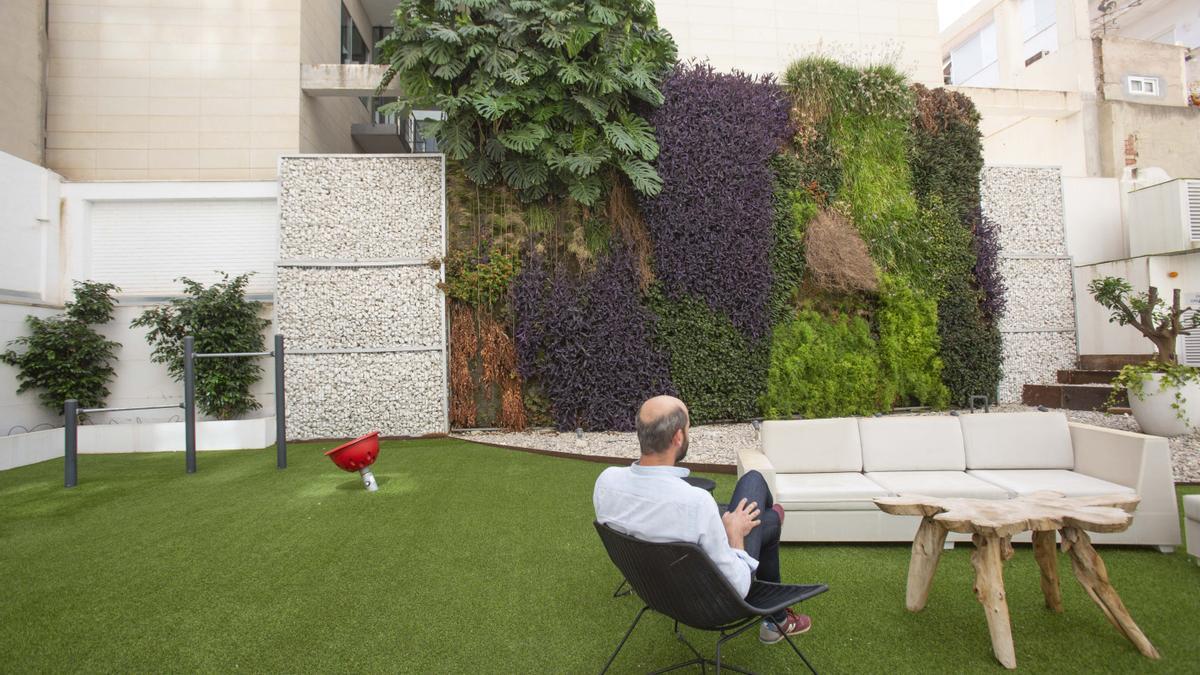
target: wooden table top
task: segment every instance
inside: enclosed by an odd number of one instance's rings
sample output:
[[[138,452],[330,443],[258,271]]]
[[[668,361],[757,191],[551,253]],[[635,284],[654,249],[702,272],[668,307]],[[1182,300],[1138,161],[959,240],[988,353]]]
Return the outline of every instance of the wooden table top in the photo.
[[[873,500],[877,507],[886,513],[894,515],[912,515],[932,518],[938,524],[952,532],[978,534],[986,536],[1010,537],[1023,531],[1048,531],[1071,527],[1094,532],[1121,532],[1129,527],[1140,498],[1134,494],[1120,494],[1089,497],[1067,497],[1055,492],[1040,492],[1007,500],[932,497],[921,495],[877,498]]]

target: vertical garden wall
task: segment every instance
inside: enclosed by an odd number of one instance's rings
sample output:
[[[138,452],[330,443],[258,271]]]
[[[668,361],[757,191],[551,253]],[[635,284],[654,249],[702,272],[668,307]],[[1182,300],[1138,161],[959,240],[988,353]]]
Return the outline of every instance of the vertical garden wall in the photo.
[[[981,214],[979,182],[982,160],[977,111],[963,95],[911,85],[890,66],[857,68],[820,58],[793,63],[780,80],[715,71],[706,64],[678,64],[662,80],[663,103],[648,114],[660,152],[653,163],[663,185],[656,195],[637,195],[622,177],[612,176],[604,202],[588,207],[563,196],[524,202],[503,186],[481,187],[450,167],[450,256],[446,289],[451,301],[451,415],[454,426],[554,425],[561,429],[630,429],[637,405],[650,394],[674,393],[686,400],[695,422],[775,417],[871,414],[899,407],[965,405],[973,394],[995,399],[1002,369],[999,323],[1005,300],[996,227]]]

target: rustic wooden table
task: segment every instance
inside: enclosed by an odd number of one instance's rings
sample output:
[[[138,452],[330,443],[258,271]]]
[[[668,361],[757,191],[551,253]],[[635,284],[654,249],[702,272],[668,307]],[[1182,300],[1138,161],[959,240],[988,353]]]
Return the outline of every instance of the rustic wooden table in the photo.
[[[1091,543],[1087,532],[1119,532],[1128,528],[1139,499],[1136,495],[1114,495],[1071,499],[1054,492],[1042,492],[1009,500],[938,498],[915,495],[874,499],[878,508],[889,514],[922,516],[922,521],[914,539],[907,583],[906,604],[910,612],[924,609],[948,532],[971,533],[975,548],[970,559],[976,571],[975,594],[985,611],[995,658],[1008,669],[1017,667],[1002,572],[1002,563],[1013,556],[1012,535],[1031,530],[1034,554],[1040,568],[1042,589],[1048,609],[1061,613],[1062,609],[1055,550],[1056,532],[1061,534],[1063,550],[1069,554],[1074,574],[1111,623],[1147,658],[1159,659],[1158,652],[1136,624],[1110,582],[1105,565]]]

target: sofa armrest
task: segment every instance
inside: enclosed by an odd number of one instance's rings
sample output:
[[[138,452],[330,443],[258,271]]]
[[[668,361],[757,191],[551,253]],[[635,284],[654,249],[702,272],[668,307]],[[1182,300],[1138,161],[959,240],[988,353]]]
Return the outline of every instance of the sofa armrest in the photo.
[[[1138,511],[1178,513],[1169,446],[1166,438],[1078,423],[1069,424],[1075,460],[1075,470],[1086,475],[1133,488],[1142,499]]]
[[[737,452],[737,475],[740,477],[750,470],[757,470],[762,474],[771,492],[773,498],[777,498],[778,493],[776,487],[776,471],[769,458],[758,448],[743,448]]]

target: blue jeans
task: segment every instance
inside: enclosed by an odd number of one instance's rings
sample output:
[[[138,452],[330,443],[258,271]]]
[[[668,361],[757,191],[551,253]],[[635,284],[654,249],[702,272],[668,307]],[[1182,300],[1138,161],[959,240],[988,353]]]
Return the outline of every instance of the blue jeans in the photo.
[[[758,517],[761,523],[744,538],[744,550],[759,563],[755,576],[758,580],[777,583],[781,582],[779,555],[779,543],[781,532],[781,524],[778,514],[770,508],[775,504],[769,488],[760,472],[752,470],[745,474],[737,481],[729,504],[725,510],[732,510],[744,497],[748,503],[756,502],[761,512]],[[780,613],[775,619],[782,622],[785,618],[787,613]]]

